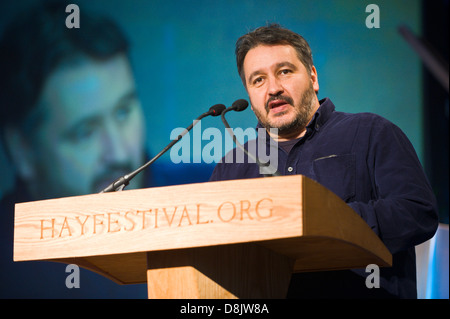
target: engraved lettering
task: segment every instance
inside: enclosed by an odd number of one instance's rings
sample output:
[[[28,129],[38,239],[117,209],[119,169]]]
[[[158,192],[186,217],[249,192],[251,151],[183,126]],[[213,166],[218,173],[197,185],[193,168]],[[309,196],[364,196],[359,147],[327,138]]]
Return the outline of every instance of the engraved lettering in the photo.
[[[219,219],[223,222],[228,222],[232,220],[235,216],[236,212],[236,208],[234,204],[231,202],[223,202],[218,208],[218,215]],[[222,215],[222,208],[223,208],[225,204],[231,205],[232,207],[232,215],[228,219],[224,219]]]
[[[206,224],[210,222],[208,221],[200,222],[200,204],[195,205],[197,206],[197,224]]]
[[[41,235],[40,239],[43,239],[44,238],[43,235],[44,230],[49,229],[50,229],[52,230],[52,234],[51,238],[55,238],[54,237],[55,228],[54,230],[55,224],[55,219],[52,219],[51,222],[52,222],[52,226],[50,227],[44,227],[44,221],[46,220],[41,220]]]
[[[243,214],[244,216],[244,211],[248,216],[251,221],[253,219],[250,214],[249,212],[251,204],[250,205],[250,201],[246,200],[241,200],[240,203],[240,220],[242,220],[244,219]]]
[[[97,221],[97,216],[105,217],[104,216],[104,214],[94,214],[93,217],[93,234],[96,234],[97,232],[97,225],[101,225],[103,228],[103,220]]]
[[[80,221],[79,216],[76,216],[76,220],[80,223],[81,227],[81,235],[84,235],[84,226],[89,217],[89,215],[87,216],[86,217],[83,223]]]
[[[74,216],[40,219],[40,239],[55,239],[73,236],[96,235],[102,234],[145,230],[150,231],[163,228],[172,227],[193,226],[212,223],[217,221],[224,223],[244,221],[251,222],[256,222],[271,218],[275,212],[274,203],[271,198],[263,198],[256,201],[252,201],[245,199],[237,201],[225,201],[220,204],[215,212],[212,208],[202,204],[182,205],[166,207],[153,208],[145,210],[111,211],[100,214],[89,214]],[[162,211],[165,214],[157,214]],[[162,218],[162,222],[158,218]]]
[[[155,229],[158,228],[157,217],[158,219],[158,210],[156,207],[155,212],[155,226],[154,227]]]
[[[187,209],[187,208],[185,205],[179,222],[178,227],[180,227],[183,219],[186,217],[188,219],[189,225],[192,225]]]
[[[131,211],[129,211],[125,213],[124,218],[129,222],[132,224],[131,228],[124,227],[125,232],[126,231],[130,231],[134,230],[134,229],[136,225],[136,224],[133,219],[129,218],[128,215],[129,214],[134,212]]]
[[[111,232],[116,232],[120,231],[121,227],[118,219],[112,220],[111,215],[119,215],[120,217],[120,213],[108,213],[108,233]],[[114,228],[112,231],[111,228],[111,224],[115,224]]]
[[[69,234],[69,236],[73,236],[72,235],[67,219],[67,217],[65,217],[64,220],[63,224],[61,228],[60,235],[59,233],[59,238],[62,237],[62,232],[63,234],[64,229],[68,229],[67,230]]]
[[[168,223],[169,227],[171,226],[175,215],[176,211],[178,207],[176,205],[174,211],[172,214],[170,220],[169,219],[166,209],[167,208],[163,208],[164,214]]]
[[[136,213],[138,216],[141,212],[142,214],[142,229],[145,229],[146,227],[146,214],[147,212],[151,212],[151,209],[147,211],[137,211]]]
[[[273,209],[273,200],[269,198],[263,198],[257,202],[255,209],[255,211],[257,215],[260,219],[266,219],[272,217]],[[268,214],[260,215],[261,210],[267,210],[268,212]],[[264,202],[266,201],[270,202],[270,205],[263,205],[263,201]]]

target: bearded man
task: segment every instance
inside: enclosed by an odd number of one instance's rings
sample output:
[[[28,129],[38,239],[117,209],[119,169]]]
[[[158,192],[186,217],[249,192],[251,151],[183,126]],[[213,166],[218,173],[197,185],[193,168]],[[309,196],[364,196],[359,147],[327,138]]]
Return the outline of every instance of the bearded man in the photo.
[[[364,269],[293,274],[287,297],[292,298],[417,298],[416,279],[415,246],[431,238],[436,231],[438,224],[436,201],[429,183],[412,145],[404,133],[395,125],[386,119],[371,113],[350,114],[337,111],[330,98],[318,99],[319,84],[317,71],[314,66],[310,47],[303,37],[278,25],[270,25],[258,28],[239,38],[236,44],[236,56],[238,71],[250,99],[252,109],[258,120],[258,126],[265,128],[266,147],[277,143],[277,169],[281,175],[301,174],[315,180],[335,193],[351,207],[371,228],[382,240],[393,256],[393,267],[380,269],[380,288],[370,289],[364,284],[367,274]],[[241,163],[222,161],[216,165],[210,181],[263,177],[257,164],[248,160]],[[252,149],[249,145],[252,141],[243,146]],[[284,192],[280,189],[273,192]]]

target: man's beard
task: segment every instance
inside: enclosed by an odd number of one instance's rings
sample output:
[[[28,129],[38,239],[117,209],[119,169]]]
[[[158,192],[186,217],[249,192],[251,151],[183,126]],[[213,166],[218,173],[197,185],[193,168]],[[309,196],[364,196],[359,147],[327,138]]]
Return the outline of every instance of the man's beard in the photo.
[[[260,123],[264,127],[268,130],[271,128],[278,128],[278,136],[289,136],[304,130],[308,124],[311,118],[313,109],[313,103],[316,97],[316,95],[311,82],[308,88],[302,95],[299,104],[294,106],[294,102],[291,97],[280,95],[272,96],[267,102],[265,106],[266,115],[270,112],[269,103],[274,100],[282,100],[294,107],[295,116],[292,121],[278,125],[273,123],[267,118],[263,118],[260,113],[254,107],[254,112]],[[274,116],[282,116],[287,112],[280,112]]]

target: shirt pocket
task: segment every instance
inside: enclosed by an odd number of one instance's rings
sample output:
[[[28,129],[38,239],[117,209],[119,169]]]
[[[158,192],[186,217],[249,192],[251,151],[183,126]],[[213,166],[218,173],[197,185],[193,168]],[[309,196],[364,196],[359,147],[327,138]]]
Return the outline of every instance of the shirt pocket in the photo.
[[[320,157],[313,161],[313,170],[317,181],[324,186],[336,194],[342,199],[347,202],[348,201],[355,196],[356,190],[356,177],[355,154],[334,155],[331,155]]]

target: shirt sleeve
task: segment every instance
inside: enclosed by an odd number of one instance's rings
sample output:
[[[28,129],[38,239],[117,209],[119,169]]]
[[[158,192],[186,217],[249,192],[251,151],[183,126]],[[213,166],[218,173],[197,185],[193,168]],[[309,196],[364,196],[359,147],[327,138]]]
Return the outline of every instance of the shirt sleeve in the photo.
[[[387,121],[377,124],[371,135],[369,150],[367,157],[367,166],[370,170],[374,195],[372,201],[366,202],[353,201],[349,204],[369,225],[381,238],[389,250],[393,253],[413,247],[432,237],[438,226],[438,219],[436,199],[418,158],[412,145],[404,133],[395,125]]]

